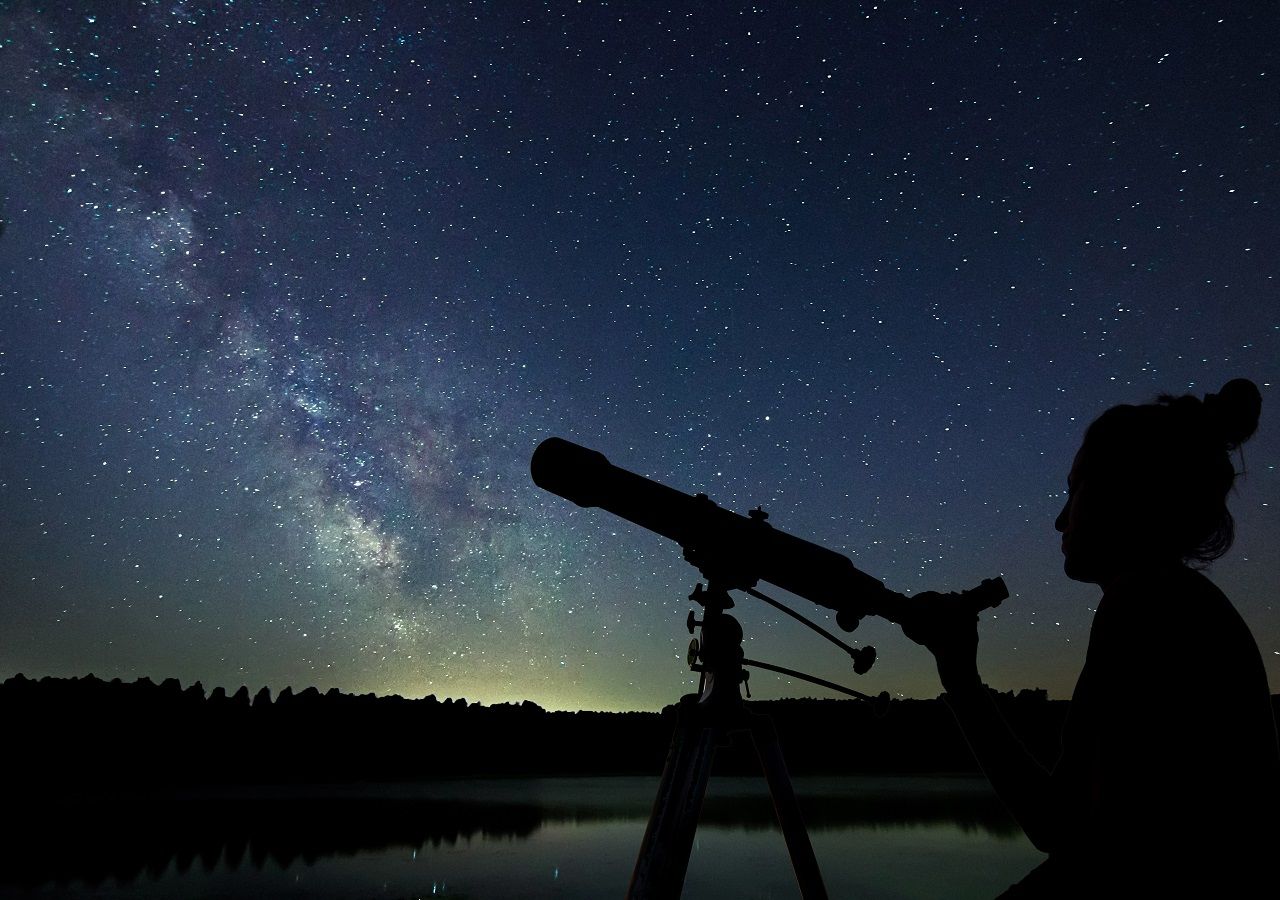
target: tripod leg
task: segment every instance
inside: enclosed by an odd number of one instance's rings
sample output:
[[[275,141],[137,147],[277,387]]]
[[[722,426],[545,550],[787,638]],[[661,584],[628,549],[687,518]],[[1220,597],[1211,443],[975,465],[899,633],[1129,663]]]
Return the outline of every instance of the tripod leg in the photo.
[[[656,798],[627,894],[628,900],[678,900],[681,893],[720,730],[710,725],[692,704],[682,703],[679,709],[677,724]]]
[[[804,900],[827,900],[827,894],[810,840],[802,818],[791,780],[783,758],[776,730],[771,720],[764,716],[753,716],[751,731],[752,738],[767,781],[778,818]]]

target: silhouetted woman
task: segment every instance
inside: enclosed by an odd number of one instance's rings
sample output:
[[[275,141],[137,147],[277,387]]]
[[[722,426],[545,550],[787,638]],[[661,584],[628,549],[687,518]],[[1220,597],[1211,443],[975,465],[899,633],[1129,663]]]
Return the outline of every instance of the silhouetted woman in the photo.
[[[939,594],[917,595],[908,636],[932,650],[950,704],[983,770],[1035,845],[1050,858],[1001,897],[1006,898],[1108,896],[1276,896],[1273,878],[1258,884],[1279,847],[1275,823],[1280,815],[1280,754],[1263,660],[1248,628],[1225,595],[1197,570],[1229,549],[1234,527],[1225,502],[1236,475],[1230,454],[1256,431],[1262,397],[1252,382],[1238,378],[1207,398],[1162,397],[1152,405],[1112,407],[1089,427],[1068,476],[1068,499],[1057,521],[1067,577],[1102,587],[1086,657],[1072,700],[1059,762],[1050,773],[1031,758],[1002,719],[978,673],[976,616],[954,613]]]

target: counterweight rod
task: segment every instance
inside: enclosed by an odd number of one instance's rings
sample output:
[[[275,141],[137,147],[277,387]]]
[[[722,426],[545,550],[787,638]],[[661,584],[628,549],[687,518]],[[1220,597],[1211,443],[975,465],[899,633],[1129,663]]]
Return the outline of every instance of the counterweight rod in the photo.
[[[742,659],[741,665],[764,669],[807,681],[863,700],[874,701],[875,698],[850,688],[795,670],[751,659]]]
[[[789,616],[800,622],[843,649],[852,656],[858,653],[857,649],[853,647],[817,624],[788,607],[753,588],[746,588],[745,593],[767,603]]]

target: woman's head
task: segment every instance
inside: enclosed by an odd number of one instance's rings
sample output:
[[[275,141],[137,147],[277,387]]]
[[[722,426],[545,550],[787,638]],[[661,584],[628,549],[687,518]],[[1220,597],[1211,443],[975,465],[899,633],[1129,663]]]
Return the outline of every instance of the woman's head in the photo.
[[[1204,564],[1225,554],[1233,539],[1233,522],[1225,501],[1237,474],[1229,454],[1256,431],[1262,396],[1253,382],[1237,378],[1206,398],[1161,396],[1154,404],[1117,406],[1104,412],[1088,429],[1069,476],[1069,498],[1055,526],[1062,532],[1067,576],[1084,581],[1098,581],[1133,564],[1176,560]]]

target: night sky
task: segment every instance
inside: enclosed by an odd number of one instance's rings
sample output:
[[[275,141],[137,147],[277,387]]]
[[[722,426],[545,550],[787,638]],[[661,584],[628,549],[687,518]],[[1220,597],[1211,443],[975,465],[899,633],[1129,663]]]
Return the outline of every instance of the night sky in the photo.
[[[839,551],[897,591],[960,589],[1002,572],[1015,594],[984,624],[980,660],[991,685],[1071,695],[1099,590],[1064,578],[1054,521],[1082,429],[1106,407],[1253,378],[1264,394],[1262,427],[1243,453],[1235,550],[1210,570],[1255,631],[1274,689],[1280,689],[1280,297],[1280,6],[1272,3],[493,3],[13,3],[0,6],[0,674],[200,679],[207,688],[268,685],[538,703],[550,708],[657,709],[697,684],[685,666],[687,595],[699,578],[675,545],[600,510],[582,510],[531,485],[528,458],[540,439],[557,434],[602,451],[612,462],[741,512],[762,503],[774,526]],[[930,698],[939,692],[931,658],[886,623],[869,621],[853,637],[878,646],[877,667],[856,677],[841,653],[749,597],[740,600],[748,655],[878,692]],[[824,696],[822,689],[757,671],[754,697]],[[1195,666],[1197,623],[1189,620],[1168,665]]]

